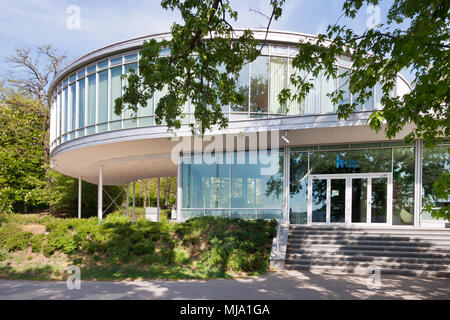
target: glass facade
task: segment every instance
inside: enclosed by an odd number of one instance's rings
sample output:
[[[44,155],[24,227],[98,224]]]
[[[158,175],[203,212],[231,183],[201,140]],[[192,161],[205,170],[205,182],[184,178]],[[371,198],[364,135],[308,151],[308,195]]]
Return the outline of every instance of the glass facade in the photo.
[[[52,125],[52,135],[51,148],[55,147],[63,142],[86,135],[135,127],[154,126],[154,109],[164,92],[156,92],[155,97],[150,100],[147,107],[140,107],[135,120],[130,111],[125,110],[120,116],[114,113],[114,100],[121,96],[123,83],[121,76],[133,69],[137,74],[140,55],[136,52],[129,52],[122,55],[102,60],[84,67],[71,74],[57,85],[52,96],[56,114],[54,122],[59,120],[59,125]],[[322,74],[310,79],[313,83],[314,87],[302,102],[292,101],[285,105],[280,105],[278,98],[279,92],[285,88],[291,88],[290,76],[299,72],[292,66],[292,57],[298,51],[294,47],[271,45],[263,47],[262,55],[253,61],[244,65],[238,77],[237,87],[244,97],[243,101],[236,105],[222,107],[225,114],[230,120],[288,115],[300,115],[333,113],[337,110],[327,95],[339,87],[345,90],[345,102],[351,102],[352,97],[348,90],[348,84],[341,79],[328,79]],[[375,98],[367,102],[360,110],[371,110],[380,107],[380,94],[381,90],[378,85],[373,91]],[[188,101],[184,109],[186,116],[181,122],[186,123],[193,122],[195,106]],[[338,59],[339,73],[348,71],[351,65],[343,59]]]
[[[344,212],[343,205],[345,190],[345,181],[343,177],[351,177],[352,209],[352,222],[367,223],[367,207],[368,191],[367,186],[370,178],[372,194],[370,196],[372,222],[386,222],[387,202],[387,191],[388,183],[386,179],[377,177],[371,178],[369,174],[392,174],[393,201],[392,212],[392,225],[412,225],[414,221],[414,184],[415,148],[403,145],[392,147],[387,144],[376,143],[372,144],[321,146],[298,148],[292,148],[290,153],[289,212],[291,223],[307,224],[308,175],[341,175],[340,177],[331,179],[329,183],[331,190],[329,201],[327,198],[327,179],[312,179],[312,196],[316,199],[312,203],[312,222],[325,222],[325,217],[327,202],[331,201],[330,206],[331,222],[342,222]],[[368,177],[360,177],[366,173]],[[352,174],[359,174],[359,176],[352,176]]]
[[[423,148],[423,155],[422,162],[423,166],[422,173],[422,206],[431,205],[435,208],[439,208],[446,205],[450,205],[450,198],[445,201],[439,201],[437,200],[433,191],[433,184],[441,175],[446,170],[450,170],[450,144],[437,146],[431,149],[429,148]],[[432,220],[431,212],[423,211],[421,219],[426,220]]]
[[[236,152],[232,154],[217,153],[213,155],[191,154],[182,156],[182,215],[184,219],[195,216],[210,215],[217,215],[229,217],[276,219],[282,219],[283,194],[284,186],[284,152],[276,150],[269,151],[256,151]]]

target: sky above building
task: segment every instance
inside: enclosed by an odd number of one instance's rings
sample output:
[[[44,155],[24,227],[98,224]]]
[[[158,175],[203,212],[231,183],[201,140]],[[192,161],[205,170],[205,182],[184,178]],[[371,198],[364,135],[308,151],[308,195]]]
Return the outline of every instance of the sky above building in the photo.
[[[2,0],[0,14],[0,74],[4,74],[8,69],[8,65],[4,63],[6,57],[14,53],[15,48],[26,47],[33,48],[40,45],[49,44],[66,52],[70,62],[89,52],[117,42],[145,35],[169,31],[174,22],[182,23],[180,14],[162,9],[158,0],[124,0],[118,1],[94,0]],[[354,21],[341,17],[343,0],[287,0],[283,8],[283,16],[272,24],[271,29],[292,31],[310,34],[317,34],[325,31],[328,24],[333,24],[338,20],[358,32],[364,31],[374,20],[374,12],[364,7]],[[261,28],[267,26],[267,19],[255,10],[270,15],[269,0],[231,0],[231,5],[239,14],[237,22],[232,24],[237,27]],[[380,8],[381,24],[392,1],[382,1]]]

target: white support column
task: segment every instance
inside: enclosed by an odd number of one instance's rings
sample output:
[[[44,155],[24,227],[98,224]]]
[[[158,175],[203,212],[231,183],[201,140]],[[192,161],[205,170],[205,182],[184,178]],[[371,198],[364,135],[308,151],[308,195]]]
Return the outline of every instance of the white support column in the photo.
[[[179,221],[181,220],[181,216],[182,196],[182,162],[181,153],[178,154],[177,171],[177,187],[176,204],[176,208],[177,216],[176,220]]]
[[[79,177],[78,182],[78,219],[81,219],[81,212],[82,194],[82,181],[81,177]]]
[[[126,216],[128,219],[129,215],[129,181],[127,184],[126,199]]]
[[[417,139],[415,147],[415,174],[414,205],[414,228],[421,228],[421,220],[422,198],[422,164],[423,144],[422,140]]]
[[[135,220],[135,199],[136,183],[137,182],[133,181],[133,199],[132,216],[132,221],[134,224]]]
[[[98,190],[98,219],[102,220],[103,208],[103,180],[102,167],[100,164],[99,171]]]
[[[157,192],[157,215],[158,213],[157,218],[159,222],[160,219],[160,177],[158,177]]]

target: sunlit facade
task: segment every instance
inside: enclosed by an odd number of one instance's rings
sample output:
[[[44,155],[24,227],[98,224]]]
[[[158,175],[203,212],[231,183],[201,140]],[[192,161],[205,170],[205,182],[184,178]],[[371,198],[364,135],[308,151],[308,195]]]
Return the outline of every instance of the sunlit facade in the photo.
[[[248,142],[230,151],[216,148],[213,153],[204,154],[209,142],[203,142],[200,150],[188,152],[181,150],[174,161],[173,152],[178,143],[164,125],[155,125],[154,109],[164,92],[156,92],[145,108],[140,107],[136,119],[128,109],[118,116],[114,112],[114,100],[122,95],[123,85],[122,75],[132,70],[138,71],[141,45],[145,39],[170,39],[170,34],[166,33],[121,42],[88,54],[75,61],[59,74],[50,89],[51,113],[50,139],[52,166],[62,173],[100,185],[120,185],[143,178],[163,176],[178,176],[177,219],[183,220],[196,216],[207,215],[266,219],[273,218],[295,224],[324,224],[409,226],[413,227],[442,226],[444,222],[433,220],[429,213],[422,212],[423,205],[431,203],[438,207],[444,204],[435,202],[431,189],[433,183],[443,170],[450,167],[448,145],[443,145],[433,150],[424,149],[421,140],[412,145],[405,145],[401,139],[413,128],[408,125],[394,140],[388,140],[382,132],[376,133],[367,126],[367,119],[374,110],[381,109],[381,86],[374,86],[372,97],[362,105],[358,105],[351,118],[345,121],[337,119],[336,108],[327,94],[339,88],[344,89],[344,102],[351,103],[354,98],[349,92],[344,79],[329,79],[322,74],[310,79],[315,86],[302,103],[293,102],[282,106],[276,98],[280,90],[291,87],[289,77],[297,71],[290,65],[297,52],[295,44],[302,40],[315,37],[296,33],[272,31],[268,35],[260,57],[243,67],[239,76],[239,89],[247,98],[242,105],[223,106],[222,110],[230,120],[228,129],[214,129],[207,134],[212,140],[222,137],[239,140],[243,136],[278,133],[276,143],[264,148]],[[177,131],[177,137],[192,139],[192,134],[188,124],[194,122],[195,105],[187,101],[181,129]],[[407,82],[400,74],[393,94],[400,96],[411,90]],[[337,61],[339,73],[351,69],[351,61],[343,56]],[[266,32],[255,31],[255,38],[263,40]],[[167,50],[160,55],[170,55]]]

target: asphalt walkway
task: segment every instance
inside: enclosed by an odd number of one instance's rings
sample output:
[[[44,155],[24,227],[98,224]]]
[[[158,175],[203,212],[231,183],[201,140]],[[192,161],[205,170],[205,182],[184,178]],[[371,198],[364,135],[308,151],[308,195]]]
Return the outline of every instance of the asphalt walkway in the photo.
[[[53,282],[0,280],[0,299],[150,299],[197,299],[232,300],[249,299],[261,300],[270,299],[398,299],[441,299],[450,300],[450,279],[412,277],[396,275],[382,275],[379,288],[373,288],[373,283],[369,283],[369,275],[328,274],[320,274],[308,272],[281,271],[266,274],[261,276],[238,279],[191,280],[172,281],[164,280],[108,282],[81,281],[81,288],[69,290],[65,282],[57,281]]]

